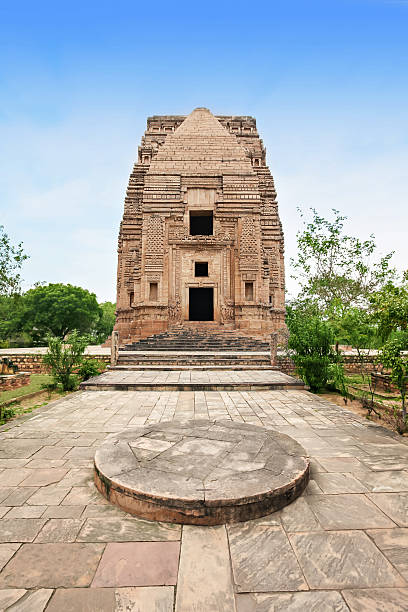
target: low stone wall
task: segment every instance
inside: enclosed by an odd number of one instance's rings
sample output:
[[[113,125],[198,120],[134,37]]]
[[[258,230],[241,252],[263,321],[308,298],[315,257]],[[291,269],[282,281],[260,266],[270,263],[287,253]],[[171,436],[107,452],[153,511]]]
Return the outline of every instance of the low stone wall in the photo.
[[[6,375],[0,375],[0,392],[5,391],[16,389],[29,384],[30,382],[30,373],[24,372],[14,374]]]
[[[277,359],[277,365],[279,370],[289,375],[293,375],[295,372],[295,366],[293,360],[286,354],[278,352]],[[361,370],[361,366],[358,357],[355,355],[343,355],[343,361],[346,374],[359,374]],[[375,370],[378,365],[376,362],[376,355],[369,355],[364,358],[365,364],[365,370],[370,372]]]
[[[361,371],[361,366],[358,357],[354,355],[347,355],[343,356],[345,372],[349,374],[359,374]],[[376,355],[371,355],[364,358],[364,367],[365,371],[374,371],[378,365],[376,361]]]
[[[373,371],[371,374],[371,378],[374,386],[376,390],[380,390],[385,391],[391,393],[399,393],[399,391],[391,379],[391,375],[386,373]]]
[[[291,375],[295,374],[295,365],[293,361],[289,356],[282,354],[277,354],[276,364],[279,370],[286,374]]]
[[[49,369],[43,362],[43,354],[32,354],[28,353],[26,354],[12,354],[10,356],[14,364],[18,366],[18,370],[31,373],[42,374],[49,373]],[[110,362],[110,355],[86,355],[86,358],[91,359],[95,359],[108,365]]]

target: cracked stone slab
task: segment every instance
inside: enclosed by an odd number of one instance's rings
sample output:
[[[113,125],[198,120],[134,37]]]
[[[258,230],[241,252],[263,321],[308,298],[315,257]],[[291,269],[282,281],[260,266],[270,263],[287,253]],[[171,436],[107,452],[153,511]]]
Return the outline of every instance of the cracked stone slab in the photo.
[[[94,611],[101,612],[111,612],[115,611],[115,589],[87,588],[68,588],[66,589],[57,589],[50,601],[47,608],[47,612],[90,612]]]
[[[375,543],[393,565],[407,581],[408,579],[408,528],[396,528],[394,529],[388,529],[368,530],[367,534],[373,539]]]
[[[364,532],[350,530],[346,531],[321,532],[289,534],[289,538],[311,589],[327,589],[386,587],[402,586],[406,584],[401,577]]]
[[[7,609],[7,612],[33,612],[35,609],[35,612],[42,612],[44,611],[50,598],[52,594],[52,589],[39,589],[34,591],[28,592],[20,599],[15,603]]]
[[[318,520],[324,529],[330,530],[343,529],[356,529],[381,528],[394,527],[394,524],[379,508],[363,495],[359,494],[340,494],[336,495],[312,495],[307,497],[307,502],[317,517]]]
[[[227,535],[224,526],[207,527],[185,526],[183,530],[183,535],[175,612],[210,612],[235,612],[234,598]]]
[[[408,589],[401,589],[386,588],[382,589],[363,589],[347,590],[343,591],[343,596],[352,612],[405,612],[408,608]]]
[[[24,544],[17,552],[0,574],[0,588],[29,588],[84,587],[89,586],[93,578],[104,548],[104,544],[64,543],[38,543],[33,544]]]
[[[127,542],[125,543],[111,543],[107,545],[92,583],[92,587],[114,587],[174,585],[177,583],[177,577],[180,548],[180,542]]]
[[[5,566],[21,545],[20,543],[0,543],[0,572],[4,566]]]
[[[95,454],[95,480],[97,488],[107,499],[122,509],[139,517],[168,522],[210,525],[241,521],[260,517],[282,508],[296,498],[306,487],[309,477],[309,459],[303,447],[286,435],[273,430],[243,423],[204,420],[196,421],[161,423],[143,428],[131,428],[110,436]]]
[[[177,525],[155,522],[134,518],[123,518],[107,517],[102,519],[94,518],[96,519],[88,518],[80,532],[77,540],[84,542],[116,542],[139,541],[173,541],[180,540],[181,536],[181,528]]]
[[[408,527],[408,492],[403,492],[399,493],[371,493],[367,495],[376,505],[399,526],[404,527]]]
[[[45,519],[37,519],[33,518],[21,519],[9,519],[5,518],[0,520],[0,542],[26,542],[32,542],[44,525],[46,521]]]
[[[236,598],[237,607],[236,612],[349,612],[349,609],[345,603],[340,593],[329,591],[320,591],[316,592],[281,593],[275,594],[238,594]]]
[[[391,471],[377,472],[357,471],[353,473],[354,477],[364,484],[365,487],[370,491],[375,493],[392,492],[399,492],[408,491],[408,471]]]
[[[124,588],[116,589],[115,593],[116,603],[115,612],[173,612],[174,592],[174,587],[168,586],[160,587],[142,587]]]
[[[243,592],[294,591],[307,590],[308,586],[301,569],[285,533],[281,528],[245,523],[239,525],[228,526],[228,531],[233,571],[237,592]]]

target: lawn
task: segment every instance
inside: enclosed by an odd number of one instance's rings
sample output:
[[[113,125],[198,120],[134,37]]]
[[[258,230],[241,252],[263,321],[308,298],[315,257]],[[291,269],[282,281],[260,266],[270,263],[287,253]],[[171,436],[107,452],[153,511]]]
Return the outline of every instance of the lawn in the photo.
[[[16,399],[31,393],[42,390],[42,385],[48,383],[52,381],[51,375],[45,374],[32,374],[30,380],[30,384],[16,389],[0,392],[0,404],[8,400],[16,398]]]

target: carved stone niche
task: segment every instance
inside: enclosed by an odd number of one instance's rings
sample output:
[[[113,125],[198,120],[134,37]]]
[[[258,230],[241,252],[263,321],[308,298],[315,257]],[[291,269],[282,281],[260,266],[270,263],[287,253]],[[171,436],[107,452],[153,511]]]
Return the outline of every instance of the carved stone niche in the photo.
[[[172,321],[177,321],[180,319],[181,315],[181,303],[180,299],[177,295],[175,299],[169,300],[168,308],[169,316],[169,320]]]
[[[226,322],[234,321],[235,317],[234,308],[234,304],[232,300],[228,299],[225,299],[224,303],[221,308],[222,321]]]

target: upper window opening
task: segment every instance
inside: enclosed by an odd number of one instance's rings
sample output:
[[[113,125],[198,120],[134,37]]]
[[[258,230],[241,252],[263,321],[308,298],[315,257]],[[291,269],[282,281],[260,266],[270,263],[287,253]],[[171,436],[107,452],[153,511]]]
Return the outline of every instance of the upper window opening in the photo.
[[[149,292],[149,301],[157,301],[158,299],[158,283],[156,282],[152,282],[150,283]]]
[[[195,262],[195,276],[198,277],[208,277],[208,262]]]
[[[190,211],[190,235],[213,235],[213,215],[212,211],[204,211],[199,210],[195,211]]]
[[[248,301],[253,301],[254,297],[254,286],[253,282],[245,282],[245,300]]]

